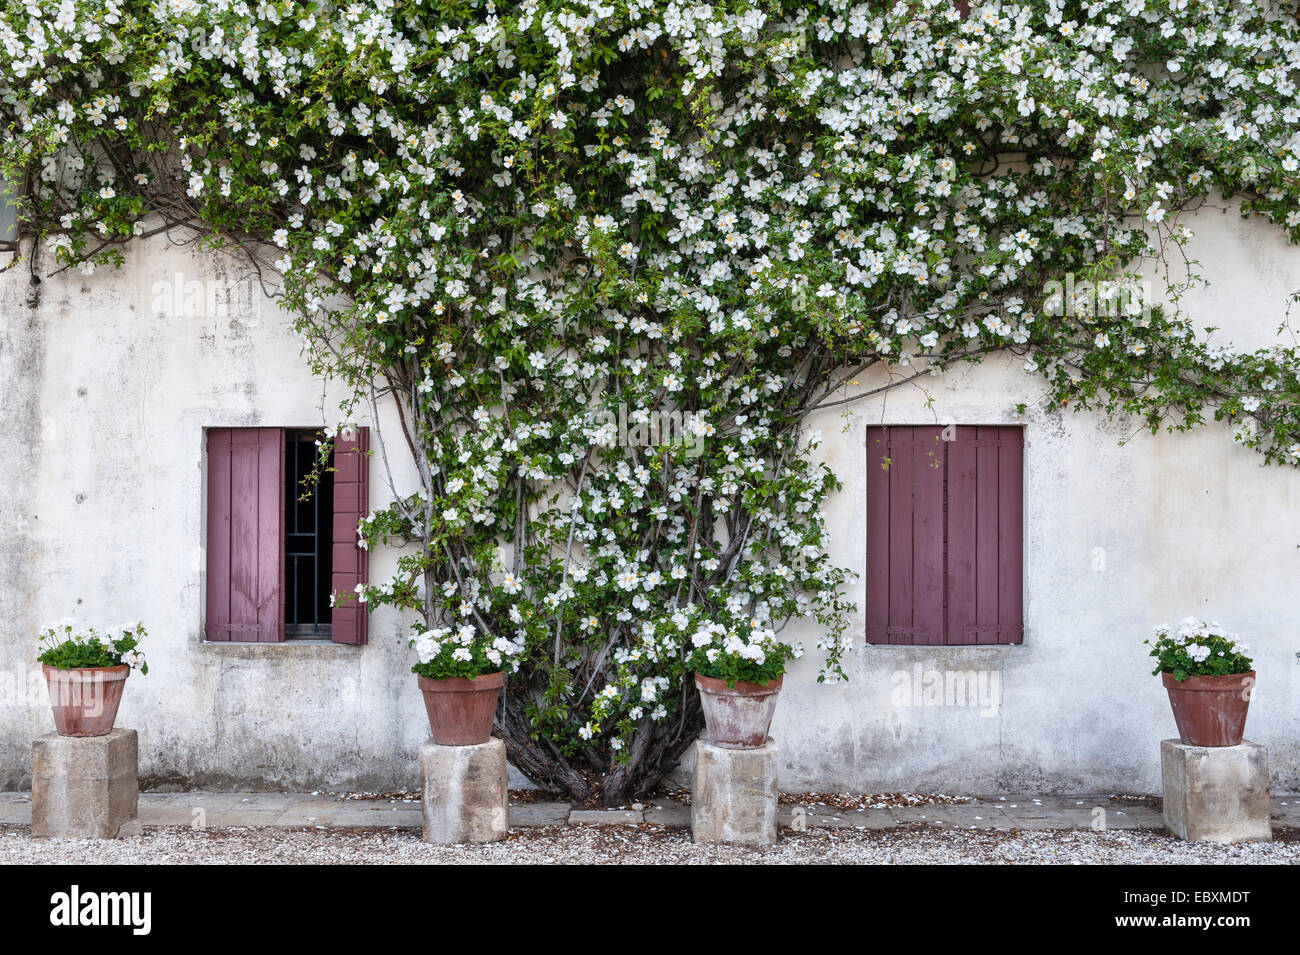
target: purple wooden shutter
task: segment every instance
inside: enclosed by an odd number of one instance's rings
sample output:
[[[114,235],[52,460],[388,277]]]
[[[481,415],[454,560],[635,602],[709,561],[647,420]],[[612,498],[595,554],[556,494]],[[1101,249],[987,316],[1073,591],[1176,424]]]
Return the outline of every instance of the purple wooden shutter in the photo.
[[[944,550],[944,461],[940,427],[893,426],[868,429],[866,642],[871,643],[914,644],[940,644],[943,640]]]
[[[209,429],[208,434],[207,581],[205,634],[209,641],[276,642],[283,640],[284,430],[277,428]]]
[[[368,497],[369,445],[368,428],[356,428],[342,433],[336,441],[334,455],[334,475],[332,535],[332,590],[334,594],[347,593],[355,594],[356,584],[368,582],[368,552],[360,547],[357,531],[358,522],[369,513]],[[336,600],[331,615],[331,638],[333,642],[360,646],[368,642],[367,605],[356,601],[355,597],[345,602]]]
[[[953,644],[1003,644],[1023,642],[1022,594],[1023,556],[1022,501],[1023,487],[1023,432],[1019,427],[957,426],[954,440],[948,443],[948,535],[946,643]]]
[[[1023,638],[1022,603],[1022,430],[1017,427],[957,427],[948,432],[954,440],[944,441],[944,427],[891,426],[867,428],[866,642],[880,644],[966,644],[1021,643]]]
[[[866,529],[867,533],[866,566],[866,597],[865,601],[866,627],[865,639],[868,644],[888,644],[889,608],[889,533],[890,509],[889,472],[891,463],[888,436],[891,429],[870,426],[867,430]]]

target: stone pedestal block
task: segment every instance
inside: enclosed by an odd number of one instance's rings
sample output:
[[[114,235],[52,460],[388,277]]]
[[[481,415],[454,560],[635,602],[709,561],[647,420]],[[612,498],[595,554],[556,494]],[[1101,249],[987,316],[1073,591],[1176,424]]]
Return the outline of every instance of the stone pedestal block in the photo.
[[[1264,747],[1247,741],[1228,747],[1204,747],[1187,745],[1177,739],[1162,740],[1163,811],[1166,828],[1185,840],[1227,843],[1271,840],[1267,752]]]
[[[505,838],[509,829],[508,810],[507,764],[504,742],[496,737],[483,744],[459,746],[439,745],[430,740],[421,746],[419,755],[423,786],[422,803],[423,841],[442,844],[495,842]]]
[[[48,734],[33,741],[32,835],[36,838],[114,838],[136,831],[138,791],[138,739],[135,730],[115,729],[106,736],[77,738]]]
[[[776,841],[779,749],[769,737],[765,746],[754,749],[725,749],[700,739],[695,745],[695,777],[691,808],[692,835],[695,841],[752,844],[770,844]]]

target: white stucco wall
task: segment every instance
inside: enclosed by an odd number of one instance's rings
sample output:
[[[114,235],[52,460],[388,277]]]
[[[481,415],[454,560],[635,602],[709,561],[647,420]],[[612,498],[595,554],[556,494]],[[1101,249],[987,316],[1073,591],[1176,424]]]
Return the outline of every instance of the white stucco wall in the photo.
[[[53,728],[34,652],[40,626],[70,614],[93,625],[140,618],[149,625],[150,676],[130,679],[118,724],[139,729],[143,781],[216,787],[409,788],[418,782],[414,754],[428,731],[399,620],[384,609],[371,616],[370,645],[205,645],[201,637],[203,541],[202,428],[216,426],[314,426],[333,419],[339,397],[312,377],[275,307],[250,294],[227,262],[154,244],[132,251],[125,271],[47,278],[33,308],[22,268],[0,276],[0,790],[28,784],[30,739]],[[1135,423],[1036,409],[1043,385],[1013,361],[998,359],[927,383],[927,395],[910,386],[820,416],[827,458],[846,482],[831,511],[836,560],[862,572],[865,505],[865,427],[870,424],[1022,424],[1025,428],[1026,632],[1023,646],[974,648],[862,648],[860,615],[848,684],[819,687],[812,654],[786,680],[773,731],[783,745],[783,789],[1159,791],[1158,743],[1175,730],[1167,702],[1141,642],[1154,624],[1194,613],[1216,618],[1252,641],[1260,679],[1246,734],[1269,747],[1275,789],[1300,791],[1300,646],[1295,611],[1300,569],[1300,514],[1295,471],[1267,468],[1214,424],[1192,434],[1151,437]],[[1300,254],[1271,229],[1210,207],[1192,220],[1201,233],[1194,248],[1213,284],[1185,303],[1199,323],[1220,326],[1217,338],[1255,347],[1272,340],[1290,291],[1300,287]],[[919,666],[922,671],[975,670],[997,675],[996,708],[898,705],[893,690]],[[158,314],[157,290],[179,278],[234,289],[234,314]],[[378,461],[371,471],[372,505],[387,495]],[[372,580],[385,574],[392,555],[372,555]]]
[[[204,533],[203,428],[221,426],[311,427],[336,422],[341,391],[328,391],[312,376],[277,307],[251,292],[249,282],[224,257],[194,257],[160,242],[132,251],[125,270],[85,276],[69,272],[43,282],[37,307],[27,307],[27,280],[20,270],[0,276],[0,378],[6,451],[0,463],[0,790],[28,781],[30,739],[53,728],[33,652],[39,627],[69,615],[93,626],[141,618],[151,631],[146,647],[152,673],[131,676],[117,723],[140,731],[141,774],[146,784],[174,782],[205,786],[384,788],[412,786],[417,777],[414,755],[428,733],[399,618],[382,609],[371,616],[368,648],[323,644],[221,645],[202,640]],[[388,497],[379,462],[372,462],[372,504]],[[372,578],[391,573],[392,554],[372,557]],[[187,282],[204,285],[187,303]]]
[[[1262,465],[1258,455],[1232,443],[1228,427],[1212,424],[1191,433],[1151,435],[1137,421],[1042,411],[1043,383],[1009,355],[925,381],[925,390],[909,386],[816,416],[810,425],[823,431],[825,458],[846,482],[830,513],[830,527],[853,530],[837,534],[832,551],[837,562],[862,574],[865,569],[865,427],[875,424],[1019,424],[1025,428],[1025,637],[1020,646],[961,648],[864,647],[862,613],[853,621],[856,644],[847,684],[819,687],[811,655],[796,663],[774,720],[773,736],[784,744],[783,788],[821,790],[991,792],[1000,790],[1160,792],[1159,740],[1177,735],[1167,698],[1142,643],[1155,625],[1195,614],[1222,623],[1252,644],[1259,683],[1247,724],[1247,738],[1267,746],[1275,790],[1300,792],[1300,473]],[[1197,233],[1187,250],[1209,284],[1188,294],[1181,305],[1198,327],[1216,326],[1213,340],[1250,350],[1276,343],[1290,294],[1300,288],[1300,251],[1266,222],[1241,219],[1238,205],[1219,200],[1185,219]],[[983,671],[984,687],[997,689],[998,707],[913,706],[907,695],[920,666],[923,685],[927,672]],[[812,646],[817,633],[801,624],[790,628]],[[876,389],[884,378],[863,376],[858,391]]]
[[[1300,546],[1297,474],[1260,467],[1256,456],[1232,445],[1223,429],[1212,427],[1187,435],[1139,435],[1120,447],[1135,428],[1086,416],[1015,412],[1016,401],[1032,400],[1040,388],[1010,362],[996,361],[952,375],[931,393],[937,398],[931,411],[918,393],[901,390],[843,420],[831,413],[820,423],[825,434],[844,429],[826,457],[846,482],[831,511],[832,527],[861,528],[865,519],[865,428],[869,423],[934,424],[934,413],[965,423],[1025,425],[1025,637],[1020,646],[957,648],[862,647],[862,614],[853,621],[857,644],[844,685],[817,686],[815,661],[805,656],[787,682],[773,731],[785,750],[783,786],[839,791],[1160,791],[1158,741],[1176,734],[1166,695],[1142,644],[1153,626],[1195,613],[1219,621],[1243,635],[1253,645],[1260,684],[1248,722],[1248,737],[1269,747],[1274,784],[1285,791],[1300,789],[1300,646],[1295,615]],[[994,706],[918,706],[896,687],[910,687],[926,671],[982,671]],[[865,548],[856,534],[842,534],[833,545],[836,559],[862,574]],[[817,634],[799,626],[808,646]]]

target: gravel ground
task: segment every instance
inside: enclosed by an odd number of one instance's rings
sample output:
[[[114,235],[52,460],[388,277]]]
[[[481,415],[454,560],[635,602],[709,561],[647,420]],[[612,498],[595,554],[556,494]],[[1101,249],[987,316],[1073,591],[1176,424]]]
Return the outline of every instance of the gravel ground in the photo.
[[[776,846],[757,848],[693,845],[688,830],[645,825],[549,826],[514,830],[505,842],[480,846],[438,846],[421,843],[418,830],[276,828],[192,829],[177,827],[147,827],[140,836],[114,841],[34,841],[26,826],[0,826],[0,864],[347,864],[351,863],[460,864],[581,863],[611,864],[816,863],[891,864],[1300,864],[1300,830],[1286,830],[1272,843],[1221,846],[1183,842],[1163,833],[1143,830],[959,831],[922,825],[882,830],[783,830]]]

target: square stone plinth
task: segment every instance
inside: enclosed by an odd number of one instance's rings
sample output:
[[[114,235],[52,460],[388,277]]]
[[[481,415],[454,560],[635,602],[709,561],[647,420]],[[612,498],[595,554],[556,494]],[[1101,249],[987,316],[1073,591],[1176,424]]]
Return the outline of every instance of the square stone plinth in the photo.
[[[115,729],[105,736],[77,738],[48,734],[33,741],[32,835],[36,838],[116,838],[124,827],[137,819],[138,785],[138,739],[135,730]]]
[[[726,749],[702,740],[695,743],[695,779],[691,805],[692,834],[695,841],[762,845],[775,842],[777,833],[777,810],[779,749],[770,738],[763,747],[752,749]]]
[[[419,756],[423,785],[422,797],[423,841],[442,844],[495,842],[505,838],[509,829],[506,750],[503,740],[492,738],[487,743],[463,746],[439,745],[430,740],[421,746]]]
[[[1230,747],[1205,747],[1188,745],[1177,739],[1162,740],[1163,811],[1166,827],[1177,836],[1186,840],[1225,843],[1271,840],[1267,752],[1265,747],[1246,741]]]

